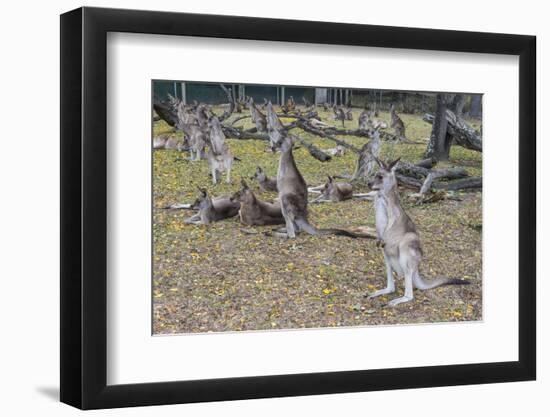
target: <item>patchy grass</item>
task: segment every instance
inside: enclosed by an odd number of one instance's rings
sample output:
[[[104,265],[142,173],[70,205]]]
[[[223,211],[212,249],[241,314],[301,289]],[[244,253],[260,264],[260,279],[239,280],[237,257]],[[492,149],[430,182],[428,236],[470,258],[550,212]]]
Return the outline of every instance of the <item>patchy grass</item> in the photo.
[[[300,235],[294,240],[284,240],[260,235],[245,235],[240,231],[243,227],[236,218],[206,226],[185,225],[182,221],[192,213],[184,210],[164,210],[159,208],[175,202],[191,202],[196,196],[196,185],[204,186],[214,195],[228,194],[237,189],[241,175],[247,179],[259,164],[271,175],[276,175],[279,155],[265,152],[266,142],[250,140],[228,140],[231,151],[242,160],[235,163],[231,184],[211,185],[206,161],[188,162],[185,155],[176,151],[155,151],[153,158],[154,181],[153,224],[154,253],[153,272],[153,331],[157,334],[345,326],[480,320],[482,316],[481,289],[481,196],[479,192],[456,194],[462,201],[448,200],[421,206],[412,205],[402,193],[405,208],[419,229],[426,253],[420,270],[426,278],[445,276],[471,279],[472,285],[443,287],[423,292],[415,289],[415,301],[392,308],[384,307],[389,299],[403,293],[402,280],[397,280],[397,295],[368,301],[363,294],[385,287],[385,268],[381,250],[370,240]],[[374,224],[374,210],[371,202],[348,201],[343,203],[311,205],[310,221],[318,227],[345,227]],[[355,155],[349,152],[324,164],[312,158],[304,148],[295,150],[295,159],[308,184],[320,185],[328,174],[352,173],[355,165]],[[481,154],[454,146],[447,166],[463,166],[473,175],[481,175]],[[422,158],[426,145],[396,145],[384,143],[381,152],[383,158],[402,156],[404,160],[414,162]],[[402,115],[409,139],[426,142],[432,128],[418,115]],[[321,148],[335,147],[334,143],[295,129],[293,133],[303,136]],[[156,122],[154,128],[155,134],[169,133],[173,130],[163,122]],[[346,141],[361,146],[366,138],[342,137]],[[359,111],[354,111],[355,120],[346,122],[346,126],[356,127]],[[248,119],[237,122],[237,126],[252,127]],[[332,123],[330,114],[320,111],[323,120]],[[262,193],[261,199],[274,199],[276,194]],[[383,112],[379,117],[389,122],[389,114]],[[366,191],[365,187],[358,186],[357,192]]]

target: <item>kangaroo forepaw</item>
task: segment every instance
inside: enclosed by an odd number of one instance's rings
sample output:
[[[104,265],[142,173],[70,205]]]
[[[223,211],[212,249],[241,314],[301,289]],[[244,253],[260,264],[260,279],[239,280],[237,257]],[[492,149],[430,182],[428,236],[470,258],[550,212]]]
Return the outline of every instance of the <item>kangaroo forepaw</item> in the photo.
[[[380,248],[384,248],[385,246],[385,242],[383,240],[379,239],[377,239],[376,242],[376,246]]]

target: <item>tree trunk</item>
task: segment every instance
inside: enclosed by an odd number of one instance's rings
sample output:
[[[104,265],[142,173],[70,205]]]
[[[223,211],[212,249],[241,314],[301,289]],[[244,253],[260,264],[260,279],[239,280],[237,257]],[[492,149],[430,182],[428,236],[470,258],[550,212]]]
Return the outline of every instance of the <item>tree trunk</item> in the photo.
[[[480,135],[469,125],[462,119],[459,118],[451,111],[447,109],[446,116],[448,124],[447,129],[447,133],[451,138],[453,143],[475,151],[482,152],[482,141]],[[434,123],[435,118],[434,115],[428,114],[423,116],[423,120],[429,123]]]
[[[456,94],[454,98],[453,97],[452,108],[451,110],[455,113],[458,118],[462,118],[463,116],[463,110],[465,102],[465,95],[463,94]]]
[[[469,113],[471,117],[477,118],[481,118],[482,112],[482,96],[479,94],[475,94],[471,96],[471,101]]]
[[[446,117],[447,109],[447,98],[445,94],[437,94],[436,103],[436,111],[429,143],[425,154],[426,158],[434,158],[439,161],[449,159],[450,148],[452,143],[452,140],[448,134],[447,129],[448,122]]]

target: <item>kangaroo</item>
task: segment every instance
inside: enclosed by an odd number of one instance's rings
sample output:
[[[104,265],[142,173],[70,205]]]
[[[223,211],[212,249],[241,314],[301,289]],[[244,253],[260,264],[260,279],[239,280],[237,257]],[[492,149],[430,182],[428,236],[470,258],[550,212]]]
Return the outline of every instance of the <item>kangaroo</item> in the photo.
[[[366,110],[363,110],[360,115],[358,119],[358,128],[361,130],[367,130],[370,124],[370,112]]]
[[[190,159],[192,161],[196,161],[200,160],[204,158],[204,150],[206,146],[207,140],[207,133],[203,130],[196,124],[188,124],[184,123],[180,120],[177,124],[177,128],[183,131],[189,145]]]
[[[288,111],[292,111],[295,110],[296,107],[295,102],[293,96],[290,96],[287,101],[287,107]]]
[[[396,112],[394,104],[391,104],[390,110],[391,118],[391,126],[395,131],[396,136],[401,140],[405,139],[405,126],[403,122]]]
[[[296,165],[293,155],[293,137],[288,135],[284,134],[276,145],[281,151],[277,177],[277,184],[282,213],[285,220],[285,226],[283,235],[289,238],[295,238],[297,233],[304,231],[309,234],[314,235],[341,235],[351,237],[364,237],[354,233],[340,229],[318,229],[309,223],[308,218],[308,191],[306,183]]]
[[[269,101],[267,105],[267,131],[269,136],[271,149],[275,149],[276,145],[282,138],[284,134],[284,128],[282,124],[274,110],[271,102]]]
[[[168,141],[169,137],[168,135],[161,135],[159,136],[155,136],[153,139],[153,148],[156,149],[164,149],[165,146],[167,141]]]
[[[346,114],[342,108],[338,107],[335,105],[333,108],[334,115],[334,119],[336,120],[340,120],[342,123],[342,127],[345,127]]]
[[[210,112],[208,108],[205,104],[200,104],[196,107],[195,112],[195,116],[198,124],[200,128],[204,130],[208,130],[209,127],[209,123],[211,116]]]
[[[379,156],[380,146],[380,132],[376,129],[372,131],[369,127],[368,131],[371,136],[371,140],[362,146],[360,150],[356,165],[355,170],[352,176],[352,180],[356,180],[362,178],[370,179],[376,172],[377,165],[374,159]]]
[[[226,171],[226,182],[231,183],[231,171],[234,160],[234,158],[225,142],[225,136],[218,118],[214,116],[208,124],[210,131],[209,150],[208,148],[207,157],[208,163],[212,176],[213,184],[217,184],[219,174]]]
[[[180,101],[176,108],[176,112],[178,120],[182,123],[187,124],[191,124],[198,123],[197,118],[190,109],[186,106]]]
[[[304,104],[304,108],[305,107],[307,108],[311,106],[311,102],[304,96],[302,96],[302,100]]]
[[[346,152],[346,148],[340,145],[335,146],[337,147],[327,149],[323,149],[323,153],[324,152],[332,156],[339,157],[343,156]]]
[[[240,203],[239,217],[242,223],[248,225],[273,225],[284,224],[285,221],[281,211],[281,206],[278,202],[274,203],[265,202],[257,198],[244,180],[241,180],[241,189],[233,194],[231,197],[231,201],[236,201]]]
[[[262,168],[258,166],[255,173],[250,179],[258,181],[261,190],[263,191],[278,192],[277,183],[277,179],[270,177],[264,172]]]
[[[182,101],[178,98],[173,96],[169,93],[167,94],[168,98],[168,104],[171,108],[172,110],[177,111],[177,109],[182,103]]]
[[[338,202],[354,198],[353,197],[353,186],[348,183],[336,183],[333,177],[328,174],[328,179],[321,190],[321,195],[313,201],[323,200],[327,201]]]
[[[267,132],[267,121],[266,117],[257,107],[251,97],[247,104],[251,114],[251,118],[255,125],[258,132],[261,133]]]
[[[449,278],[438,278],[430,282],[423,279],[419,272],[419,267],[423,254],[420,238],[415,225],[401,205],[395,173],[398,159],[388,164],[376,159],[380,169],[372,181],[368,184],[371,189],[376,192],[374,203],[375,207],[375,221],[378,238],[383,250],[387,273],[387,287],[368,295],[368,299],[395,292],[395,286],[393,272],[400,276],[404,276],[405,282],[405,295],[394,299],[389,302],[389,307],[413,300],[413,286],[418,289],[425,290],[444,285],[456,285],[469,284],[469,281]]]
[[[240,205],[237,201],[232,201],[230,197],[224,196],[212,199],[208,194],[207,190],[203,188],[199,188],[199,195],[195,202],[192,204],[192,208],[198,209],[198,213],[184,220],[184,223],[189,224],[208,224],[236,216],[239,213]]]

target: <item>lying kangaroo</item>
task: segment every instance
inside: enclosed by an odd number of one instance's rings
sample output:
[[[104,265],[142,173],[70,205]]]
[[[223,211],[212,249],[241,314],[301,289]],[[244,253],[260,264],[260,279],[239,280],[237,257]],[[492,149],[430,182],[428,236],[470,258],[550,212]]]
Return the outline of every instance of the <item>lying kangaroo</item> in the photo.
[[[336,147],[327,149],[322,149],[322,151],[332,156],[339,157],[343,156],[346,152],[346,148],[341,145],[337,145]]]
[[[169,137],[168,135],[162,135],[158,136],[155,136],[153,139],[153,148],[156,149],[164,149],[167,141],[168,141]]]
[[[353,197],[353,186],[348,183],[339,183],[335,182],[333,177],[329,175],[327,181],[321,190],[321,194],[318,198],[314,200],[316,202],[320,200],[330,201],[334,202],[338,202],[354,198]]]
[[[261,190],[271,192],[278,192],[277,183],[277,179],[267,176],[261,167],[257,166],[255,174],[251,178],[252,180],[256,180],[259,184]]]
[[[397,114],[394,104],[391,104],[390,110],[391,118],[391,126],[395,131],[396,136],[401,140],[405,139],[405,126],[403,122],[399,116]]]
[[[199,188],[199,196],[193,204],[192,207],[198,210],[198,213],[184,220],[184,223],[189,224],[208,224],[236,216],[238,214],[240,207],[240,203],[232,200],[227,196],[217,197],[213,199],[209,196],[207,190],[203,188]]]
[[[351,237],[364,237],[354,233],[340,229],[318,229],[309,223],[308,218],[308,189],[305,181],[297,167],[294,159],[292,150],[293,146],[293,136],[284,134],[276,145],[281,151],[277,177],[277,184],[282,213],[285,220],[285,226],[281,235],[290,238],[295,238],[297,233],[304,231],[309,234],[314,235],[328,235],[326,234],[341,235]]]
[[[248,225],[273,225],[284,224],[285,221],[281,211],[281,206],[278,202],[274,203],[265,202],[257,198],[244,180],[241,180],[241,189],[233,194],[231,197],[231,201],[236,201],[240,203],[240,207],[239,214],[241,222]]]
[[[413,286],[418,289],[425,290],[437,287],[442,285],[469,284],[469,281],[449,278],[438,278],[430,282],[424,280],[419,273],[419,267],[423,253],[419,235],[413,222],[401,206],[395,173],[396,166],[399,159],[387,164],[377,159],[380,170],[369,184],[369,187],[376,192],[375,201],[375,218],[377,234],[383,250],[387,273],[387,284],[386,288],[379,290],[367,297],[371,298],[395,292],[395,286],[393,272],[405,278],[405,295],[394,299],[389,302],[389,307],[413,300]]]

